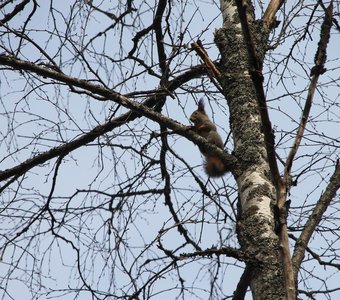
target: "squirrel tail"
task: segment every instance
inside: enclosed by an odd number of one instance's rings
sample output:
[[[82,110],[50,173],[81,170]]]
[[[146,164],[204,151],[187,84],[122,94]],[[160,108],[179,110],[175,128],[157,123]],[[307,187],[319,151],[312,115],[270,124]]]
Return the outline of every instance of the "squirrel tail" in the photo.
[[[221,159],[219,157],[215,156],[207,156],[206,159],[205,165],[204,167],[207,174],[212,177],[220,177],[224,175],[227,171],[227,169],[225,165]]]

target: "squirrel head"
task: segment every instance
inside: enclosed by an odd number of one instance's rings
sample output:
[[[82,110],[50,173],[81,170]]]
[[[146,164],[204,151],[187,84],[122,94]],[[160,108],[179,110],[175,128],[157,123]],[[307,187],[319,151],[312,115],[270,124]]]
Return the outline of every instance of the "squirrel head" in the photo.
[[[190,121],[194,123],[196,125],[200,124],[209,119],[205,111],[204,106],[204,102],[202,98],[201,98],[198,103],[198,107],[196,111],[193,112],[190,117]]]

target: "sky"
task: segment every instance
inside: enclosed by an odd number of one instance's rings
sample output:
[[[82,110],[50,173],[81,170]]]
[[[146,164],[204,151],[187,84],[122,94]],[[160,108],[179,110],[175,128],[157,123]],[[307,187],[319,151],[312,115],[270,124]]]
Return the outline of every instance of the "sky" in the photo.
[[[71,213],[64,218],[69,223],[57,233],[78,242],[77,246],[82,249],[81,258],[89,269],[88,280],[94,283],[99,289],[108,290],[108,286],[123,284],[128,280],[123,270],[114,270],[106,265],[122,260],[113,250],[116,242],[108,238],[105,244],[100,242],[106,239],[109,221],[118,230],[124,230],[126,214],[111,218],[111,212],[106,209],[110,202],[110,196],[88,192],[88,190],[99,190],[108,194],[115,192],[128,190],[126,169],[141,172],[145,166],[138,155],[131,156],[123,149],[114,151],[110,148],[93,143],[87,147],[77,150],[66,158],[60,166],[53,202],[57,217],[62,217],[62,209],[69,200]],[[6,133],[0,146],[0,151],[5,158],[1,161],[0,169],[4,170],[33,155],[76,137],[109,118],[114,107],[113,103],[94,101],[85,95],[72,93],[67,86],[61,86],[56,90],[40,77],[41,88],[17,72],[1,73],[0,81],[1,105],[1,132]],[[305,101],[308,74],[305,63],[312,66],[319,33],[318,28],[311,26],[308,34],[312,39],[301,42],[294,50],[289,71],[285,71],[285,63],[274,65],[287,57],[295,38],[293,34],[306,20],[305,11],[294,10],[297,22],[291,24],[281,15],[277,16],[287,27],[288,34],[284,44],[278,46],[263,69],[266,77],[268,103],[277,141],[281,142],[278,152],[282,157],[287,154]],[[11,247],[6,249],[0,275],[4,277],[10,260],[20,260],[20,264],[13,271],[13,280],[9,280],[7,288],[13,299],[36,298],[45,291],[38,286],[52,286],[61,292],[41,296],[46,298],[58,295],[60,299],[68,299],[61,290],[78,283],[79,277],[74,268],[76,255],[70,243],[52,238],[48,232],[49,220],[40,220],[28,233],[28,238],[17,241],[18,249]],[[57,61],[62,57],[63,68],[74,76],[93,79],[93,74],[86,73],[87,66],[74,58],[75,51],[67,39],[61,40],[49,31],[53,28],[67,33],[69,38],[83,46],[99,31],[103,31],[111,21],[98,12],[73,23],[65,23],[67,14],[87,13],[82,4],[62,3],[62,1],[39,2],[39,8],[29,23],[30,37]],[[168,249],[182,244],[162,197],[154,195],[142,199],[130,199],[132,208],[136,209],[135,219],[124,236],[131,247],[124,249],[126,265],[137,270],[138,266],[131,263],[132,258],[140,255],[142,262],[156,257],[156,246],[152,247],[148,253],[140,253],[143,246],[154,240],[161,227],[167,234],[162,237],[162,242]],[[208,221],[204,226],[199,223],[188,227],[196,237],[201,237],[202,248],[211,247],[218,241],[233,246],[237,245],[232,221],[213,223],[215,216],[220,212],[215,203],[204,199],[185,165],[181,165],[183,175],[173,182],[176,191],[172,196],[187,218]],[[106,84],[121,93],[157,88],[158,81],[144,73],[140,74],[126,84],[118,84],[133,67],[138,75],[139,65],[124,65],[96,55],[95,51],[103,53],[116,60],[126,49],[130,49],[133,33],[125,30],[123,40],[114,39],[114,35],[106,34],[89,46],[85,56],[88,63],[96,67],[95,71],[106,79]],[[210,1],[201,1],[194,4],[182,4],[174,9],[174,14],[182,10],[187,13],[172,24],[174,30],[189,28],[184,37],[184,42],[189,44],[198,37],[205,43],[210,57],[218,58],[217,48],[213,44],[213,31],[222,25],[217,4]],[[24,218],[18,223],[18,219],[3,216],[0,227],[3,234],[14,229],[17,223],[23,226],[32,215],[41,209],[51,189],[56,160],[33,169],[16,198],[21,201],[11,207],[22,209]],[[323,104],[339,99],[339,58],[336,45],[337,39],[333,38],[329,47],[327,72],[320,81],[328,84],[327,98],[322,98],[320,93],[316,93],[311,118],[317,118],[318,132],[334,139],[334,145],[339,137],[339,103],[332,111],[325,109]],[[337,154],[332,147],[325,148],[321,155],[329,154],[329,158],[319,162],[313,176],[301,176],[300,182],[305,184],[292,189],[293,208],[302,204],[311,205],[317,200],[327,181],[331,168],[331,161]],[[129,127],[125,127],[106,135],[101,141],[136,146],[148,142],[150,130],[159,131],[158,125],[151,121],[140,123],[136,121],[132,125],[137,137],[130,136]],[[179,90],[177,99],[168,101],[163,113],[185,124],[189,124],[188,117],[196,106],[196,102],[202,94],[198,93],[195,100],[186,90]],[[176,145],[175,151],[191,164],[202,180],[206,180],[202,166],[202,158],[195,145],[176,135],[170,137],[171,145]],[[221,111],[224,101],[216,94],[207,107],[208,114],[213,118],[224,141],[229,135],[228,110]],[[229,296],[237,284],[242,264],[238,263],[225,266],[230,259],[221,260],[226,275],[218,278]],[[314,127],[307,127],[307,139],[303,141],[296,164],[295,171],[303,170],[309,162],[311,149],[317,149],[312,133]],[[235,182],[228,176],[209,183],[209,187],[223,195],[215,201],[226,201],[226,190],[235,200]],[[316,273],[320,278],[327,278],[327,286],[338,287],[339,275],[319,267],[311,266],[306,277]],[[176,275],[172,273],[162,278],[154,287],[155,300],[171,296],[174,290],[157,295],[157,291],[175,286],[176,282],[170,279]],[[210,259],[196,264],[183,263],[181,274],[186,280],[192,279],[192,274],[201,269],[209,270]],[[142,189],[160,188],[161,179],[156,169],[151,176],[138,183]],[[174,64],[178,70],[198,63],[198,56],[184,53]],[[215,270],[215,266],[209,271],[200,273],[193,281],[194,285],[209,289],[209,281]],[[21,58],[32,61],[41,59],[41,53],[24,41],[27,46],[22,47]],[[150,23],[152,15],[147,4],[143,2],[142,11],[143,18],[133,21],[144,26]],[[153,61],[155,47],[146,40],[147,50],[140,48],[146,61]],[[321,246],[328,249],[328,233],[313,240],[311,247]],[[21,14],[9,24],[19,30],[28,14]],[[22,41],[13,37],[9,40],[3,37],[1,43],[14,49]],[[296,208],[290,217],[290,222],[296,226],[304,226]],[[14,188],[4,194],[5,203],[14,197],[16,192]],[[147,155],[155,158],[160,147],[156,143]],[[311,280],[311,289],[325,288],[320,282]],[[100,250],[102,244],[111,256],[101,257]],[[80,299],[91,299],[89,293],[80,293]],[[55,9],[53,15],[47,13],[51,2]],[[168,159],[169,170],[178,161]],[[120,176],[115,176],[115,164],[119,165]],[[231,150],[233,145],[229,138],[226,148]],[[27,288],[21,280],[32,280]],[[2,293],[2,299],[10,299],[7,293]],[[94,212],[89,211],[91,206],[99,207]],[[63,50],[59,49],[60,43],[65,43]],[[218,238],[217,230],[225,235]],[[43,277],[37,276],[41,267]],[[86,247],[93,247],[93,251],[86,251]],[[284,81],[280,80],[280,74],[284,74]],[[193,293],[190,299],[197,299]],[[121,107],[120,113],[127,111]],[[119,34],[118,28],[112,31]]]

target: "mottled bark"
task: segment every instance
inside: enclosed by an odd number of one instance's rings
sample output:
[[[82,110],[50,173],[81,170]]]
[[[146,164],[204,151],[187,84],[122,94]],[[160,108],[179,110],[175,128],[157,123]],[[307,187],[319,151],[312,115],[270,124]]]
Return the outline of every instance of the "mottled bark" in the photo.
[[[249,62],[249,57],[236,5],[231,1],[221,1],[221,8],[224,20],[223,28],[218,30],[215,35],[215,41],[221,53],[221,62],[220,69],[222,73],[220,80],[230,111],[230,125],[232,129],[235,147],[234,152],[239,162],[239,166],[235,173],[239,190],[241,212],[237,228],[239,242],[242,248],[250,257],[254,257],[255,262],[248,262],[248,267],[252,268],[252,275],[250,281],[250,286],[254,299],[285,299],[285,286],[283,276],[278,235],[275,232],[275,222],[273,210],[276,199],[276,193],[268,158],[258,102],[258,94],[250,73],[252,66]],[[256,22],[252,13],[252,7],[248,5],[246,16],[251,32],[258,32],[251,35],[254,39],[257,58],[262,63],[268,34],[266,29]]]

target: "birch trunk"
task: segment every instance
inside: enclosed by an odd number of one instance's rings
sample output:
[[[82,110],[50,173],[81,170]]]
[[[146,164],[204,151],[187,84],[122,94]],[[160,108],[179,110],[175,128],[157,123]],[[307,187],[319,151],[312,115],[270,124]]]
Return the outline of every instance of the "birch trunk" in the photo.
[[[220,51],[221,57],[220,70],[222,74],[220,81],[225,96],[228,102],[230,114],[230,123],[234,141],[234,153],[239,162],[239,167],[235,174],[239,190],[240,216],[237,226],[238,239],[242,248],[249,257],[249,261],[246,263],[251,275],[249,284],[254,299],[285,299],[285,289],[282,264],[280,253],[279,240],[275,230],[274,208],[276,199],[276,191],[273,182],[269,165],[256,92],[250,73],[249,59],[236,6],[233,1],[221,0],[221,9],[223,16],[223,27],[215,32],[215,41]],[[266,43],[269,31],[253,20],[252,6],[248,6],[247,17],[250,28],[254,34],[256,50],[262,61],[264,56]]]

